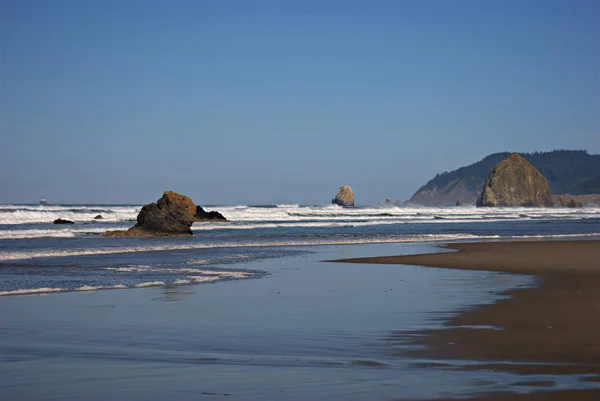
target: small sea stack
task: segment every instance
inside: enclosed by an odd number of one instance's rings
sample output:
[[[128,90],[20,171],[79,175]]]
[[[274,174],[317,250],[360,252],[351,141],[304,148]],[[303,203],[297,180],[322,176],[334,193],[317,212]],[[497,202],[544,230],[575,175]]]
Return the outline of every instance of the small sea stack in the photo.
[[[347,185],[342,185],[339,190],[336,196],[332,200],[332,204],[336,204],[342,206],[354,206],[354,202],[355,196],[353,191],[351,187]]]

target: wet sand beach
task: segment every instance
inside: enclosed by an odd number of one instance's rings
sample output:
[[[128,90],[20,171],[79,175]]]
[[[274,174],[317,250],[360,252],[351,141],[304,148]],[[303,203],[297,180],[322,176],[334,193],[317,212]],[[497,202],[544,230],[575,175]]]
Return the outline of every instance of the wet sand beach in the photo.
[[[528,374],[566,375],[573,374],[589,374],[585,380],[592,384],[600,379],[600,241],[531,241],[521,242],[466,243],[446,245],[447,249],[457,251],[434,254],[347,259],[343,262],[379,264],[399,264],[471,270],[481,270],[534,275],[538,277],[538,286],[511,290],[505,293],[507,297],[495,303],[468,310],[446,322],[446,329],[415,333],[395,332],[390,338],[390,343],[407,343],[425,346],[418,350],[403,352],[398,355],[458,361],[451,369],[482,370]],[[566,391],[549,392],[553,383],[539,385],[542,392],[522,395],[510,394],[490,395],[480,399],[493,400],[600,400],[600,390]],[[472,361],[479,363],[463,363]]]

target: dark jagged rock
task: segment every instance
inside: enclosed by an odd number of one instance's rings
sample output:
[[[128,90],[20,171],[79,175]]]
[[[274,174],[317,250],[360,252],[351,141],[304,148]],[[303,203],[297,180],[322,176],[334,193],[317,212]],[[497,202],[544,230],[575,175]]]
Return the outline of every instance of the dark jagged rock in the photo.
[[[196,210],[196,207],[190,198],[167,190],[163,195],[156,203],[152,203],[144,206],[138,215],[136,225],[125,231],[106,231],[103,236],[123,237],[158,236],[193,235],[191,228]]]
[[[104,219],[102,215],[98,215],[94,217],[94,220],[99,220]]]
[[[549,185],[547,180],[532,164],[516,153],[513,153],[492,168],[487,177],[484,184],[483,189],[477,201],[477,206],[483,207],[494,206],[527,206],[536,207],[553,206],[552,197]]]
[[[388,206],[394,206],[394,204],[392,200],[390,199],[392,198],[386,198],[385,201],[385,205]]]
[[[557,200],[554,202],[555,206],[573,208],[581,208],[583,207],[583,203],[577,199],[573,198],[566,200],[563,196],[559,196]]]
[[[54,220],[53,224],[74,224],[74,222],[72,221],[59,218],[55,220]]]
[[[342,206],[354,206],[354,193],[351,187],[346,185],[342,185],[339,190],[336,196],[332,200],[332,204],[336,204]]]
[[[200,206],[196,206],[196,211],[194,217],[194,222],[214,221],[227,222],[229,221],[219,212],[217,211],[211,211],[207,212]]]
[[[463,202],[459,199],[458,201],[457,199],[455,206],[462,206],[463,204]]]

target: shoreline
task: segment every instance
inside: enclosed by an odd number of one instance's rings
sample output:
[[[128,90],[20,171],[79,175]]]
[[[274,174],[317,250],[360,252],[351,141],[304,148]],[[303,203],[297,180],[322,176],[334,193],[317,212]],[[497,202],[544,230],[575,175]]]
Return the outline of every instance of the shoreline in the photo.
[[[536,276],[538,280],[536,286],[512,289],[502,294],[503,298],[491,304],[483,305],[462,312],[444,323],[444,328],[414,333],[395,332],[388,338],[390,345],[407,344],[420,347],[415,351],[391,352],[395,356],[408,356],[420,358],[453,360],[458,363],[450,369],[471,370],[489,370],[524,374],[569,375],[573,374],[588,375],[581,383],[589,385],[600,380],[600,240],[582,241],[513,241],[445,244],[442,248],[454,251],[419,255],[373,257],[338,260],[334,262],[377,264],[399,264],[467,270],[492,271]],[[503,400],[515,397],[520,400],[565,400],[578,399],[585,400],[600,399],[600,389],[595,389],[551,392],[547,386],[538,392],[526,394],[507,393],[502,395],[481,395],[480,400]],[[477,363],[461,364],[468,361]]]

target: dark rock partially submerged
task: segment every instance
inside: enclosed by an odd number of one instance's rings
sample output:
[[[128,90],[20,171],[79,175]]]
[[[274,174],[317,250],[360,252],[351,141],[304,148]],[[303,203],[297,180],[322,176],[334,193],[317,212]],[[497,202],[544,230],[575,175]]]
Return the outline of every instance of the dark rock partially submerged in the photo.
[[[214,221],[229,222],[220,212],[216,211],[211,211],[207,212],[200,206],[196,206],[196,212],[194,216],[194,222]]]
[[[53,224],[74,224],[74,222],[72,221],[59,218],[55,220],[54,220]]]
[[[102,215],[98,215],[94,217],[94,220],[99,220],[104,219]]]
[[[152,203],[144,206],[138,215],[136,225],[125,231],[106,231],[103,236],[120,237],[161,236],[193,235],[191,229],[196,211],[196,207],[190,198],[168,190],[156,203]]]
[[[477,206],[525,206],[536,207],[553,206],[552,197],[549,185],[547,180],[532,164],[516,153],[513,153],[492,168],[485,181],[483,189],[477,201]]]

